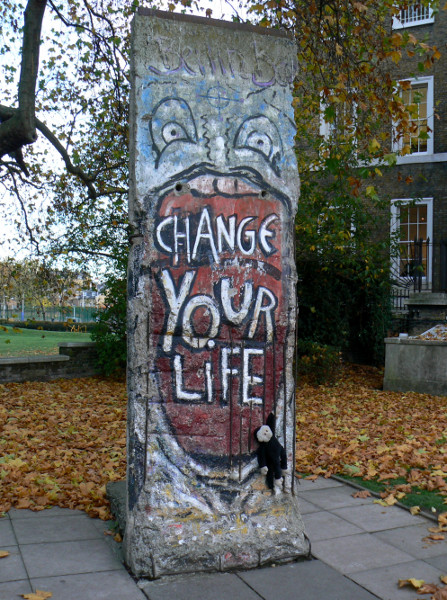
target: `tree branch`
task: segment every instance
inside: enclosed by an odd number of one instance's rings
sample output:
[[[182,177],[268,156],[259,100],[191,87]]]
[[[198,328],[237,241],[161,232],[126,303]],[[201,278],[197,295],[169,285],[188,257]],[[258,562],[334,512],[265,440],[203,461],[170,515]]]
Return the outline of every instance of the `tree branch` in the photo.
[[[42,22],[46,6],[47,0],[28,0],[25,15],[23,34],[21,72],[18,91],[18,108],[11,117],[4,119],[0,114],[0,158],[5,155],[19,151],[23,145],[30,144],[37,140],[35,117],[35,93],[39,64],[39,53]]]

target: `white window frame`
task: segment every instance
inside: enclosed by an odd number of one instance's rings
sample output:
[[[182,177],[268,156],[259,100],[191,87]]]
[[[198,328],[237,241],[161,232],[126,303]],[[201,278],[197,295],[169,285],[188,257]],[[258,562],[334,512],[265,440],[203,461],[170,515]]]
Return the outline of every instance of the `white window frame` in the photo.
[[[409,81],[412,86],[414,86],[427,84],[427,126],[429,130],[427,142],[427,150],[422,152],[412,152],[405,156],[424,156],[433,155],[434,151],[434,76],[428,76],[424,77],[419,77],[400,81]],[[393,151],[398,152],[403,149],[404,142],[402,138],[396,142],[393,130]]]
[[[400,29],[418,26],[428,24],[434,23],[434,13],[432,7],[425,7],[428,8],[429,16],[418,20],[407,22],[402,22],[398,16],[393,16],[392,21],[392,29]],[[408,10],[413,5],[417,5],[418,3],[417,1],[412,3],[411,0],[409,0]]]
[[[399,209],[408,205],[416,206],[419,205],[427,205],[427,234],[426,238],[433,242],[433,197],[426,197],[416,200],[409,198],[391,200],[391,235],[397,235],[400,227]],[[430,259],[427,270],[427,274],[422,279],[424,283],[431,284],[432,280],[432,273],[433,253],[431,253]],[[393,256],[392,258],[393,270],[399,274],[399,257]]]

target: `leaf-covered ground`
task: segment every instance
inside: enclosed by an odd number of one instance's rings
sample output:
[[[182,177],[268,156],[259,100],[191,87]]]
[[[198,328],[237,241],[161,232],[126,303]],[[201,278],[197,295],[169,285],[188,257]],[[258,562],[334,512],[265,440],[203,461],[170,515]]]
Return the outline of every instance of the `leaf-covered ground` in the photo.
[[[38,509],[54,505],[85,510],[89,515],[107,519],[110,515],[104,487],[108,481],[125,478],[126,396],[125,384],[121,381],[99,378],[86,378],[45,382],[7,383],[0,386],[0,513],[12,507]]]
[[[382,373],[377,369],[352,365],[344,368],[335,385],[314,387],[304,384],[299,387],[297,397],[297,436],[296,467],[299,472],[323,475],[342,474],[361,477],[365,479],[396,480],[401,482],[393,488],[395,492],[410,493],[412,486],[447,495],[447,398],[423,394],[388,392],[382,391]]]
[[[12,507],[38,509],[54,505],[85,510],[88,514],[105,519],[111,517],[105,494],[105,483],[125,477],[126,390],[124,382],[100,378],[86,378],[51,382],[9,383],[0,385],[0,513]],[[344,368],[337,383],[332,386],[314,386],[303,384],[298,388],[297,405],[297,438],[296,465],[299,472],[317,475],[344,474],[359,476],[365,479],[397,480],[398,484],[395,493],[411,491],[412,486],[447,494],[447,398],[411,393],[404,394],[381,391],[382,375],[376,368],[350,366]]]

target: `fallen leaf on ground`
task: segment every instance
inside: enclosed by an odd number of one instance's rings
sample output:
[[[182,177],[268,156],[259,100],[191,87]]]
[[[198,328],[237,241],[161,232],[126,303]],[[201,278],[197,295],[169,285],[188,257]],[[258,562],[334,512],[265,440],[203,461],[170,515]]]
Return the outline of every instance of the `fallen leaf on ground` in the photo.
[[[424,580],[420,580],[413,578],[409,578],[411,579],[399,580],[398,583],[399,588],[401,588],[405,586],[410,586],[416,589],[418,589],[422,587],[425,583],[425,581]]]
[[[94,377],[75,379],[62,379],[49,382],[0,383],[0,435],[1,445],[0,480],[0,512],[8,510],[12,507],[35,510],[41,510],[54,506],[83,510],[90,516],[107,520],[111,518],[109,503],[106,497],[105,486],[109,481],[124,479],[126,470],[126,395],[125,382],[111,378]]]
[[[367,490],[361,490],[363,491],[358,491],[353,494],[352,495],[353,498],[360,498],[364,499],[370,497],[371,497],[371,493]]]
[[[25,594],[20,595],[26,600],[46,600],[51,597],[52,597],[52,592],[48,592],[40,590],[36,590],[35,593]]]
[[[440,577],[440,581],[445,584],[447,584],[447,575],[442,576]]]
[[[412,516],[419,514],[421,510],[419,506],[414,506],[410,508],[410,512]]]
[[[8,551],[0,550],[0,558],[4,558],[8,556],[9,556],[10,553]]]
[[[417,594],[432,594],[436,592],[441,588],[435,584],[430,584],[425,584],[421,586],[418,590]]]
[[[447,472],[445,465],[446,454],[441,432],[447,431],[447,412],[444,404],[438,397],[413,392],[401,393],[382,390],[383,374],[378,368],[356,365],[344,365],[335,385],[313,385],[301,379],[297,392],[297,426],[296,467],[299,472],[313,475],[319,472],[324,476],[339,474],[383,481],[395,497],[399,491],[410,493],[412,486],[447,496],[446,482],[440,471]],[[359,436],[368,436],[368,443],[359,443]]]
[[[441,534],[433,533],[432,533],[428,536],[427,536],[428,538],[437,541],[444,540],[445,538],[445,536]]]
[[[432,600],[447,600],[447,588],[444,588],[440,589],[433,595]]]
[[[114,536],[114,540],[119,543],[122,542],[122,537],[120,533],[118,533]]]

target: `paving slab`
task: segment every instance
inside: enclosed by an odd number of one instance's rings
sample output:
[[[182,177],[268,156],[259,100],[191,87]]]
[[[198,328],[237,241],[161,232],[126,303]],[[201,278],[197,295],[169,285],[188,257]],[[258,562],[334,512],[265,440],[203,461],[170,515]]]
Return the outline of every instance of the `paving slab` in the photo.
[[[5,557],[0,560],[0,582],[2,583],[17,580],[27,579],[28,575],[20,553],[20,550],[18,546],[2,546],[1,549],[9,552],[9,556]]]
[[[310,560],[281,566],[274,568],[268,568],[238,573],[239,577],[244,581],[265,600],[290,600],[295,597],[301,600],[319,600],[323,598],[330,600],[374,600],[378,598],[319,560]]]
[[[374,535],[367,533],[353,535],[326,540],[319,541],[312,544],[312,555],[345,574],[396,564],[413,561],[414,557],[378,539]]]
[[[69,518],[65,516],[57,516],[50,518],[45,517],[29,519],[16,519],[12,521],[14,530],[19,544],[25,544],[45,542],[55,542],[66,541],[85,540],[104,537],[104,533],[95,527],[93,520],[85,516],[76,516]]]
[[[318,489],[301,492],[299,498],[302,498],[326,510],[330,510],[350,506],[357,506],[371,503],[371,498],[362,499],[352,497],[356,490],[355,490],[346,486],[342,486],[338,487]]]
[[[321,511],[316,513],[311,513],[303,515],[303,520],[306,532],[311,542],[334,538],[347,536],[364,532],[363,530],[349,522],[327,511]]]
[[[18,509],[12,508],[8,511],[8,515],[12,520],[19,519],[31,519],[47,517],[50,518],[58,516],[72,517],[73,516],[82,516],[86,518],[89,518],[84,511],[57,507],[53,507],[49,509],[45,509],[38,511],[34,511],[27,509]]]
[[[321,508],[304,499],[300,497],[299,496],[298,502],[301,515],[307,514],[309,513],[321,511]]]
[[[413,525],[426,522],[426,520],[420,517],[411,515],[410,512],[396,506],[384,507],[378,504],[370,503],[357,506],[341,508],[333,510],[334,514],[343,518],[368,532],[373,532],[391,529],[409,525]]]
[[[44,578],[33,578],[31,582],[34,589],[40,589],[52,592],[51,600],[146,600],[146,597],[126,570],[123,569],[119,571],[114,571]]]
[[[299,497],[302,492],[310,490],[314,490],[326,488],[334,488],[338,487],[342,488],[344,484],[341,483],[333,479],[320,477],[316,480],[300,479],[296,479],[295,491]]]
[[[425,562],[443,571],[444,572],[442,573],[447,575],[447,554],[439,556],[425,559]]]
[[[416,600],[416,598],[428,598],[431,596],[417,596],[417,591],[411,587],[398,588],[398,583],[399,579],[407,579],[412,578],[421,579],[428,583],[433,583],[440,584],[440,576],[446,573],[444,573],[424,561],[413,561],[396,565],[391,565],[386,567],[375,569],[369,569],[366,571],[350,575],[351,579],[377,595],[384,600]]]
[[[8,582],[0,583],[0,600],[10,600],[15,599],[20,600],[22,594],[27,594],[33,591],[29,582],[27,578],[23,580],[19,580]]]
[[[149,582],[141,582],[140,584],[144,593],[149,600],[227,600],[231,599],[238,600],[259,600],[265,598],[254,591],[239,577],[235,574],[225,573],[209,574],[186,576],[176,578],[167,578],[162,580]]]
[[[31,544],[22,545],[21,549],[24,562],[30,578],[87,573],[121,569],[122,565],[103,539],[93,539],[92,540]]]
[[[389,544],[402,549],[416,558],[421,559],[425,559],[436,556],[443,555],[447,555],[447,540],[436,541],[430,540],[424,540],[430,533],[427,527],[432,527],[433,523],[427,521],[426,523],[379,532],[375,535],[380,539]],[[447,571],[447,560],[446,562],[446,573]]]
[[[0,549],[3,549],[3,546],[12,546],[17,544],[17,542],[11,523],[10,519],[0,520]]]

